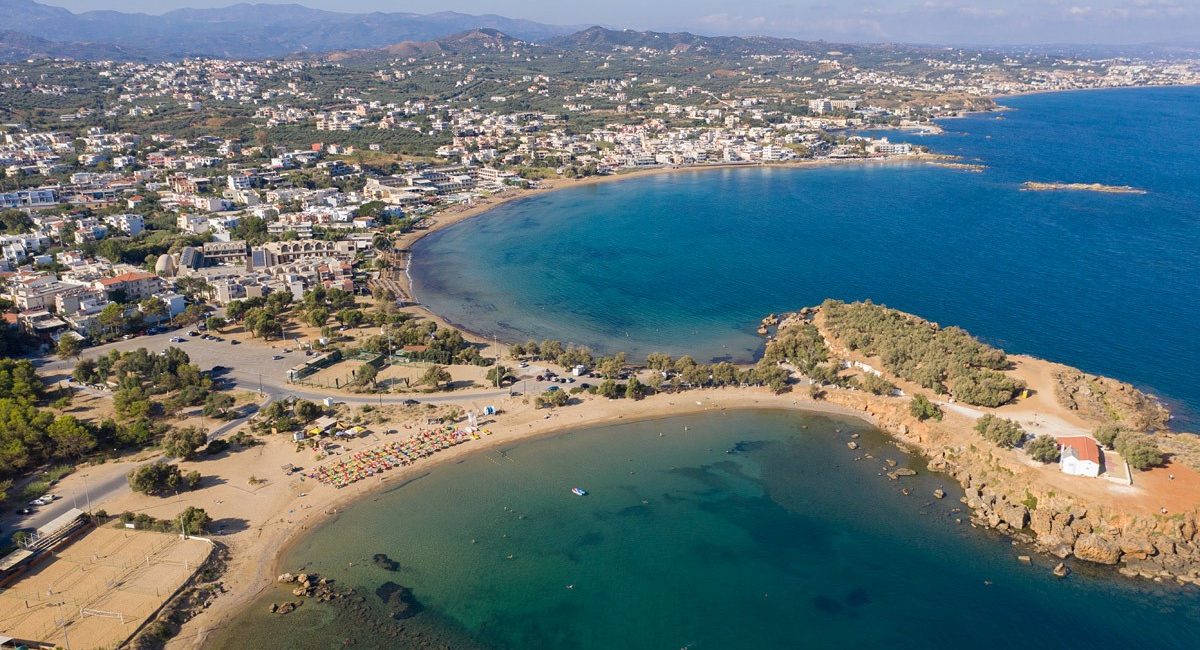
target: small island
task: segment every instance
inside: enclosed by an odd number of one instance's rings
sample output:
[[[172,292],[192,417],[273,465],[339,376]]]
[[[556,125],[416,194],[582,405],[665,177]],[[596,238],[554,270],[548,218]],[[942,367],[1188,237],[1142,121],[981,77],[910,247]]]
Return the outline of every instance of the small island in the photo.
[[[1147,190],[1125,185],[1120,186],[1108,185],[1097,183],[1065,183],[1055,182],[1051,183],[1043,182],[1027,181],[1022,186],[1023,191],[1080,191],[1121,194],[1148,194]]]

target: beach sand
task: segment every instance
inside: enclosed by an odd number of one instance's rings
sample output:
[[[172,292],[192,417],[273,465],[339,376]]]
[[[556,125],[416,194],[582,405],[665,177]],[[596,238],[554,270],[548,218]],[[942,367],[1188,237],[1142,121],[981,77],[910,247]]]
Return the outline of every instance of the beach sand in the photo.
[[[228,592],[184,626],[182,632],[169,643],[168,648],[199,648],[213,631],[229,623],[271,585],[276,576],[293,568],[279,564],[289,546],[310,530],[334,517],[356,500],[463,456],[509,445],[525,439],[591,426],[731,409],[797,409],[863,418],[863,413],[838,404],[814,401],[798,394],[774,395],[762,388],[701,390],[657,395],[637,402],[589,396],[580,403],[556,410],[536,409],[514,397],[500,403],[501,415],[480,423],[493,434],[449,449],[405,467],[338,489],[295,475],[285,478],[281,466],[291,463],[307,469],[316,465],[311,451],[297,452],[293,443],[282,436],[271,436],[266,444],[226,455],[222,458],[180,464],[185,470],[194,468],[206,476],[218,475],[221,479],[198,490],[164,500],[134,495],[103,505],[112,513],[128,509],[160,516],[171,515],[190,505],[206,508],[217,526],[225,524],[227,533],[212,538],[229,546],[233,558],[224,579]],[[349,442],[346,451],[356,451],[405,436],[404,422],[396,422],[388,428],[398,428],[401,433],[386,435],[384,427],[372,427],[376,435]],[[265,484],[251,486],[249,476],[268,479]]]

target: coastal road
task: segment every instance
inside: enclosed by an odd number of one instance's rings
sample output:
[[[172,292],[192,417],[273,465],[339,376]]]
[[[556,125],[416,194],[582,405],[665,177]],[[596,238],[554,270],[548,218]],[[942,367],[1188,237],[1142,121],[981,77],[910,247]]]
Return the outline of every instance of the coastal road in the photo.
[[[510,396],[510,391],[523,386],[540,393],[554,383],[534,381],[531,377],[512,388],[433,395],[353,395],[298,386],[285,381],[286,371],[306,359],[302,352],[283,352],[287,345],[282,342],[271,344],[251,340],[234,346],[226,336],[224,342],[186,336],[186,330],[177,330],[151,336],[143,336],[86,349],[80,358],[92,359],[108,354],[111,350],[130,351],[143,347],[152,352],[159,352],[173,346],[185,350],[192,362],[205,371],[219,366],[228,369],[216,374],[237,389],[261,393],[262,399],[257,405],[245,407],[241,417],[210,429],[209,439],[219,438],[239,428],[260,409],[273,401],[292,397],[319,402],[327,397],[352,405],[401,403],[410,399],[425,403],[455,405],[466,408],[481,407]],[[89,501],[92,508],[128,491],[127,474],[140,464],[127,462],[95,466],[70,477],[71,488],[53,490],[63,497],[27,516],[9,515],[3,522],[6,530],[40,527],[74,507],[87,509]],[[68,382],[76,361],[48,358],[34,359],[43,378],[50,384]],[[111,395],[108,391],[88,388],[72,382],[74,389],[99,394]],[[531,367],[520,370],[532,376],[544,370],[540,368]],[[185,338],[182,343],[171,343],[173,337]]]
[[[475,403],[485,404],[509,396],[510,389],[447,393],[431,395],[420,394],[412,395],[355,395],[332,390],[325,390],[288,383],[286,377],[287,370],[303,362],[307,358],[291,344],[284,342],[267,343],[251,340],[233,346],[227,336],[221,342],[186,336],[184,329],[150,336],[143,336],[85,349],[80,358],[98,358],[113,350],[128,351],[144,348],[152,352],[159,352],[169,347],[178,347],[186,352],[193,363],[204,371],[219,366],[226,368],[217,375],[241,390],[254,391],[272,399],[300,398],[318,402],[327,397],[352,405],[401,403],[410,399],[425,403],[469,406]],[[68,381],[76,361],[45,358],[40,360],[39,371],[48,383]],[[536,382],[530,379],[527,386],[538,393],[553,384],[549,382]],[[171,343],[170,338],[179,336],[185,340],[180,343]],[[290,347],[293,352],[283,352]]]
[[[74,507],[82,510],[97,509],[105,502],[130,490],[127,479],[128,473],[139,466],[162,459],[162,457],[142,462],[119,462],[92,466],[67,478],[70,487],[62,488],[56,485],[51,492],[63,497],[50,504],[37,508],[33,514],[25,516],[15,515],[5,517],[4,530],[41,527]],[[211,429],[208,435],[209,440],[220,438],[242,426],[260,409],[272,400],[268,397],[262,403],[243,408],[243,415]]]

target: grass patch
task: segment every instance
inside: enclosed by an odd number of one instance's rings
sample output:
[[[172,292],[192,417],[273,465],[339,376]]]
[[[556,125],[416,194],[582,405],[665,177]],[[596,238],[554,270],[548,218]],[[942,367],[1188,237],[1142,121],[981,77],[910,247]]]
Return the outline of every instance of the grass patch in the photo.
[[[1032,511],[1036,510],[1038,503],[1037,497],[1032,494],[1028,491],[1026,491],[1025,499],[1023,499],[1021,503],[1026,506],[1028,510]]]

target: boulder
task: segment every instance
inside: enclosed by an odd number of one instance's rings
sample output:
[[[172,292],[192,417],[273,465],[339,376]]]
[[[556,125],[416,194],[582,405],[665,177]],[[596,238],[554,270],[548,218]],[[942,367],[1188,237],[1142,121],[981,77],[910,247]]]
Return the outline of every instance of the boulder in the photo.
[[[859,447],[858,443],[853,441],[850,441],[846,443],[848,448],[851,450],[857,450]]]
[[[1052,571],[1053,575],[1062,578],[1068,576],[1071,572],[1070,568],[1065,565],[1066,564],[1061,562],[1056,565]]]
[[[1040,536],[1048,535],[1052,532],[1053,518],[1053,513],[1047,509],[1039,509],[1031,512],[1030,523],[1030,528]]]
[[[1154,545],[1149,540],[1142,538],[1122,538],[1119,543],[1119,547],[1123,555],[1129,559],[1136,559],[1140,560],[1145,559],[1156,554],[1157,550]]]
[[[1083,560],[1100,564],[1113,565],[1117,563],[1121,555],[1121,549],[1114,543],[1098,535],[1092,534],[1087,534],[1076,539],[1073,552],[1076,557]]]
[[[898,468],[893,471],[893,473],[899,476],[913,476],[917,474],[916,471],[909,468]]]
[[[277,581],[281,583],[289,583],[294,582],[296,578],[293,574],[289,573],[285,573],[277,577]]]
[[[390,581],[382,584],[376,590],[376,594],[390,611],[390,616],[396,620],[402,620],[413,616],[423,609],[414,596],[411,589]]]
[[[998,509],[1000,518],[1012,528],[1020,530],[1024,528],[1028,525],[1029,517],[1029,511],[1023,504],[1005,503],[999,505]]]
[[[399,563],[391,559],[386,554],[378,553],[373,555],[373,561],[375,565],[385,570],[393,572],[397,571],[399,568]]]
[[[940,488],[934,490],[933,495],[936,499],[943,499],[946,495],[945,491]]]

